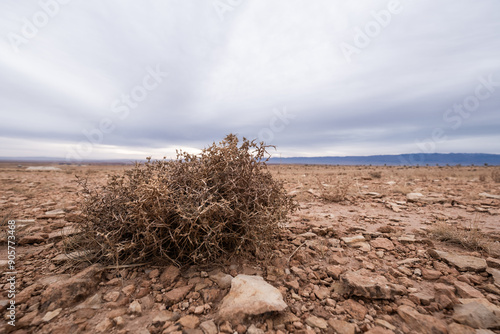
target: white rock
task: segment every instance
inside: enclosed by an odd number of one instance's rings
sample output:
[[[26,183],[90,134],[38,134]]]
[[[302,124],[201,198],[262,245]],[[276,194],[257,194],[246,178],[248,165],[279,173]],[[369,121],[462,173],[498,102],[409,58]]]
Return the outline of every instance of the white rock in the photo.
[[[424,197],[424,195],[420,193],[408,193],[406,196],[407,200],[410,202],[414,202],[419,200],[420,198]]]
[[[142,312],[142,308],[140,304],[137,300],[134,300],[129,306],[129,311],[130,313],[141,314]]]
[[[500,199],[500,195],[495,195],[486,193],[482,192],[484,193],[481,193],[478,195],[486,198],[496,199]]]
[[[341,238],[347,245],[352,244],[366,241],[366,240],[363,235],[354,235],[356,236],[349,237],[345,237]]]
[[[222,320],[240,320],[248,315],[256,315],[272,311],[282,311],[286,309],[288,305],[284,302],[280,291],[269,284],[260,276],[238,275],[231,281],[231,289],[222,302],[219,312],[219,318]]]
[[[55,318],[56,317],[61,313],[62,309],[62,308],[55,309],[57,310],[47,312],[42,319],[42,322],[48,322]]]
[[[248,328],[246,333],[249,334],[263,334],[266,333],[262,330],[258,328],[253,324]]]

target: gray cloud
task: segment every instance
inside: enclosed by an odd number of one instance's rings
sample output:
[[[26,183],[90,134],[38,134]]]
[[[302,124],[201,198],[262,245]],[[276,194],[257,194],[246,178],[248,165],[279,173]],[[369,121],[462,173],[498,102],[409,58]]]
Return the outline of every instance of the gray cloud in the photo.
[[[375,22],[374,14],[387,9],[391,1],[353,2],[309,1],[242,1],[221,14],[213,6],[226,0],[201,3],[193,1],[71,1],[65,5],[55,0],[20,2],[11,0],[0,3],[0,104],[2,119],[0,126],[0,156],[65,156],[80,149],[82,158],[142,158],[148,154],[173,156],[176,148],[201,148],[231,132],[250,138],[268,139],[285,156],[392,154],[422,152],[423,142],[435,152],[473,152],[500,153],[500,119],[498,115],[500,102],[500,51],[500,5],[494,0],[470,1],[399,1],[400,12],[391,15],[390,21],[347,61],[341,48],[342,43],[356,47],[356,34]],[[447,113],[448,109],[476,95],[476,87],[489,77],[493,77],[489,93],[473,110]],[[53,16],[34,36],[26,37],[26,22],[36,23],[34,16],[44,12],[41,3],[52,4]],[[431,136],[439,128],[447,139],[436,142]],[[276,111],[285,110],[293,117],[284,121],[277,116]],[[157,81],[151,75],[151,69],[167,73]],[[13,36],[18,36],[18,53],[13,46]],[[101,132],[103,122],[113,129]]]

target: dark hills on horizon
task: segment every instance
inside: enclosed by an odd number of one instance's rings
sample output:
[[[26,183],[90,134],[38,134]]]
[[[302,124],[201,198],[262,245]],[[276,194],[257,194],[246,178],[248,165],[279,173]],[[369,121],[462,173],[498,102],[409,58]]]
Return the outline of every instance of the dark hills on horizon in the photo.
[[[380,155],[364,156],[324,157],[309,157],[271,158],[269,162],[275,164],[314,164],[337,165],[394,165],[398,166],[403,165],[418,165],[423,166],[427,165],[431,166],[440,165],[440,166],[447,165],[500,165],[500,154],[466,153],[453,153],[445,154],[439,153],[423,154]]]

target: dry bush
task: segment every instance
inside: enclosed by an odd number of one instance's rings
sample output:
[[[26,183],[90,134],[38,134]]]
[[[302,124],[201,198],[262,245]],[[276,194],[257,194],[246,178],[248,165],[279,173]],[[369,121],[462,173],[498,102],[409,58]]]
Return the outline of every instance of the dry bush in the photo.
[[[481,232],[477,226],[471,226],[467,228],[462,228],[451,225],[445,222],[439,222],[430,229],[432,236],[438,240],[460,245],[468,250],[479,251],[490,253],[494,251],[494,244],[485,234]]]
[[[380,171],[372,171],[370,172],[369,173],[370,177],[374,178],[375,179],[380,179],[382,176],[382,172]]]
[[[329,202],[341,202],[347,199],[347,196],[352,185],[352,180],[347,178],[341,177],[327,177],[324,182],[318,181],[319,186],[320,190],[320,197],[325,200]]]
[[[492,180],[496,183],[500,183],[500,170],[495,170],[494,171],[493,170],[491,174]]]
[[[102,262],[126,264],[144,262],[154,259],[164,259],[179,265],[190,263],[205,263],[226,258],[237,253],[265,255],[272,244],[283,223],[297,206],[292,198],[286,194],[283,184],[273,179],[266,166],[267,148],[263,143],[257,144],[244,138],[240,146],[237,136],[230,134],[221,142],[204,149],[198,156],[179,151],[176,160],[148,161],[118,175],[111,176],[103,187],[91,187],[85,179],[80,182],[83,189],[82,214],[84,218],[81,227],[83,232],[73,248],[95,250],[98,259]]]

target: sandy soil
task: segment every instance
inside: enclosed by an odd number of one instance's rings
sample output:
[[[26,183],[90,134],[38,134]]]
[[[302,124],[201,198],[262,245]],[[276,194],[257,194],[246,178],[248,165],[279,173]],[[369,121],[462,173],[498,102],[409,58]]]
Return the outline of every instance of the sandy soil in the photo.
[[[460,273],[443,267],[425,253],[429,248],[482,258],[498,259],[500,254],[500,198],[500,183],[493,181],[495,167],[418,167],[320,166],[270,166],[272,173],[283,181],[288,192],[294,195],[300,206],[285,229],[283,237],[277,241],[276,259],[267,267],[252,261],[211,268],[183,268],[172,285],[155,286],[165,268],[152,265],[119,270],[120,282],[116,281],[118,271],[109,269],[101,273],[99,285],[80,300],[67,302],[61,307],[44,305],[44,293],[53,282],[63,281],[89,267],[88,263],[60,260],[64,249],[62,235],[74,233],[79,212],[77,176],[103,184],[107,174],[117,173],[131,166],[92,165],[86,166],[46,165],[61,169],[49,171],[26,170],[28,166],[40,165],[1,163],[0,168],[0,206],[3,230],[7,231],[8,220],[16,220],[16,241],[22,243],[16,245],[16,286],[17,294],[16,327],[8,326],[8,291],[7,234],[0,241],[0,263],[2,267],[4,290],[0,299],[0,307],[4,319],[0,331],[53,333],[58,332],[169,333],[174,332],[207,333],[211,332],[191,318],[182,322],[187,315],[194,315],[202,324],[215,321],[220,302],[229,289],[218,286],[212,275],[219,271],[234,276],[242,273],[260,275],[282,292],[294,321],[281,323],[272,315],[256,317],[241,323],[217,323],[218,331],[250,332],[254,329],[270,333],[305,332],[338,332],[336,320],[351,324],[357,333],[381,328],[389,333],[415,333],[412,322],[401,315],[401,305],[411,304],[421,314],[439,319],[449,328],[454,328],[453,313],[433,299],[430,305],[411,294],[432,291],[437,281],[420,278],[416,268],[441,268],[442,277],[468,282],[493,304],[500,305],[500,296],[483,287],[493,279],[486,273]],[[401,278],[406,278],[408,291],[390,302],[373,300],[368,297],[343,294],[337,283],[343,280],[325,269],[330,265],[341,266],[342,273],[364,269],[404,285]],[[431,230],[438,225],[475,235],[480,248],[468,249],[462,245],[438,240]],[[362,235],[368,245],[376,238],[390,239],[396,246],[394,251],[388,250],[381,256],[372,245],[369,250],[352,246],[342,238]],[[195,280],[201,289],[173,304],[165,304],[165,293]],[[178,313],[178,318],[155,323],[152,318],[160,311]],[[414,257],[423,259],[418,266],[410,266],[407,273],[397,262]],[[352,301],[368,312],[368,317],[359,318],[346,301]],[[130,306],[137,299],[144,310],[140,315],[131,313]],[[79,308],[95,295],[99,295],[97,307],[87,305]],[[313,292],[326,287],[329,292],[323,297]],[[317,317],[329,322],[325,327],[315,322]],[[133,293],[123,292],[123,287],[134,286]],[[217,288],[217,297],[204,297]],[[295,280],[302,284],[297,290],[290,282]],[[420,193],[415,200],[409,197],[411,193]],[[116,299],[108,294],[118,290]],[[196,326],[189,328],[188,320],[192,320]],[[401,276],[390,271],[399,270]],[[383,320],[390,324],[382,327]],[[307,231],[316,236],[311,239]]]

